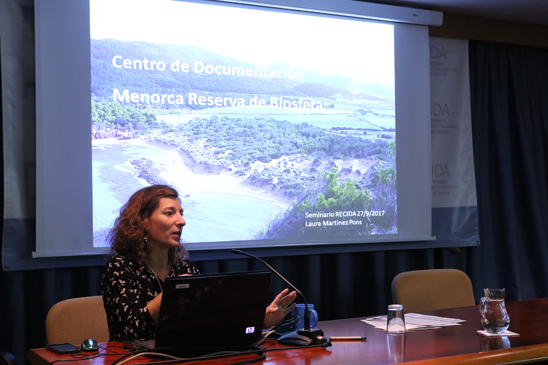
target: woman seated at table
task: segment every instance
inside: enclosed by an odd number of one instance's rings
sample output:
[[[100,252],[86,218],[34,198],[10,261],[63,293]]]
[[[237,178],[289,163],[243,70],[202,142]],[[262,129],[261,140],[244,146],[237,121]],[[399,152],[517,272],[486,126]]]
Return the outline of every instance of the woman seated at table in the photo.
[[[122,339],[151,338],[155,336],[158,320],[164,280],[168,277],[199,274],[198,268],[189,260],[186,250],[180,242],[182,230],[186,223],[183,217],[183,212],[177,191],[167,185],[154,185],[142,189],[134,193],[122,208],[113,228],[108,235],[108,239],[115,254],[108,260],[101,282],[102,292],[111,341],[118,341]],[[293,308],[296,294],[285,288],[266,309],[264,328],[272,327],[285,317]]]

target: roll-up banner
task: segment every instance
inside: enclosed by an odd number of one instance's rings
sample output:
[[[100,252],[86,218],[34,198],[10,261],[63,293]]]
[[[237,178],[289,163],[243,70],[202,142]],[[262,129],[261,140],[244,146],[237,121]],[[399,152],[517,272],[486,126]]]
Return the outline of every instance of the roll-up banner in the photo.
[[[445,242],[442,246],[451,247],[473,246],[479,244],[478,218],[474,166],[470,100],[470,91],[468,57],[468,41],[464,40],[430,37],[431,126],[432,170],[432,231],[438,242]]]

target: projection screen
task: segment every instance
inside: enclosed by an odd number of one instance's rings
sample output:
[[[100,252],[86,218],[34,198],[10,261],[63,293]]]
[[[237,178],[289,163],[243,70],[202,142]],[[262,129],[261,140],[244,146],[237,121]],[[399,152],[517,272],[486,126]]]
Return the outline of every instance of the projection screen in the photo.
[[[37,237],[35,257],[103,254],[108,244],[104,238],[122,206],[134,191],[152,184],[168,184],[178,189],[187,224],[182,232],[188,250],[381,243],[431,241],[430,143],[428,30],[429,12],[405,10],[404,18],[418,17],[423,25],[403,23],[410,20],[387,20],[392,7],[373,5],[374,15],[367,15],[368,4],[355,1],[245,4],[232,2],[198,1],[56,0],[36,3],[37,155]]]

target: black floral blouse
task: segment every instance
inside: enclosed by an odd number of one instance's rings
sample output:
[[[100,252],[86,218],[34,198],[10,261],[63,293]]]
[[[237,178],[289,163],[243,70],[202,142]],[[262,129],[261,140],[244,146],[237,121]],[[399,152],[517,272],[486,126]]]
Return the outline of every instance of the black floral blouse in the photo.
[[[156,326],[147,308],[147,304],[161,292],[162,283],[149,268],[143,267],[140,272],[140,265],[124,256],[116,255],[108,260],[101,282],[101,288],[108,324],[110,341],[119,341],[123,339],[127,340],[154,337],[156,332]],[[173,265],[170,272],[169,277],[185,274],[200,274],[197,268],[189,259],[185,259]]]

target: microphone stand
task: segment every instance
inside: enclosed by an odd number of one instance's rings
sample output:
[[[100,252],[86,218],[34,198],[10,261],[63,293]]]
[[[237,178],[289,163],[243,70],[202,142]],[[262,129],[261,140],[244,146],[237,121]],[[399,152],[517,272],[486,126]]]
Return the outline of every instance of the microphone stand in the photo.
[[[235,249],[231,249],[232,253],[244,255],[254,259],[262,263],[272,271],[301,296],[305,305],[304,318],[304,329],[298,329],[292,332],[283,335],[277,340],[281,344],[285,344],[295,346],[305,346],[326,343],[327,341],[322,330],[318,329],[310,329],[310,314],[307,301],[305,297],[300,290],[299,290],[266,262],[254,255]]]

